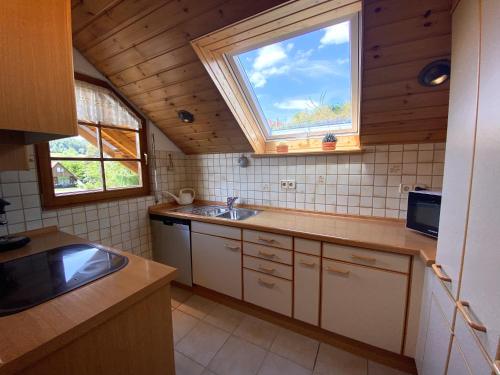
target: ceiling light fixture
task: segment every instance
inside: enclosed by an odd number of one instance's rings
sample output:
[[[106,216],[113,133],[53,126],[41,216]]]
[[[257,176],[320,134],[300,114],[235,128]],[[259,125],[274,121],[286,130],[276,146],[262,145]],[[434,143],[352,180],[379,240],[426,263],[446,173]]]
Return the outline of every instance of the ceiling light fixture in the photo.
[[[447,81],[450,77],[450,60],[445,59],[434,61],[424,67],[419,74],[418,81],[421,85],[429,87],[437,86]]]
[[[194,121],[194,115],[191,113],[185,110],[181,110],[178,112],[178,116],[181,121],[185,123],[193,123]]]

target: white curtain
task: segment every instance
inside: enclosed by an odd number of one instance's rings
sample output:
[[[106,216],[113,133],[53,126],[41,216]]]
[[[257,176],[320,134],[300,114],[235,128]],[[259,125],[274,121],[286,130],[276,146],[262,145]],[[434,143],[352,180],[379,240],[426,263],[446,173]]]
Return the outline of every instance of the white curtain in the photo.
[[[112,125],[136,129],[141,128],[141,123],[137,117],[110,91],[103,87],[94,85],[89,83],[76,80],[76,94],[77,112],[78,120],[93,123],[100,123],[106,125]]]

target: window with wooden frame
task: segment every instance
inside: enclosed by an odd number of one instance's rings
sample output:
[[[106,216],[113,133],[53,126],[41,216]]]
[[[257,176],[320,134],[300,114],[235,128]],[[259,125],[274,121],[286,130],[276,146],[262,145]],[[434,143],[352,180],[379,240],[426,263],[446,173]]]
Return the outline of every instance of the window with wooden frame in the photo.
[[[276,144],[286,141],[292,152],[321,150],[321,137],[328,132],[334,132],[338,137],[337,151],[359,150],[359,129],[361,38],[360,28],[361,0],[329,0],[323,1],[295,0],[276,7],[192,41],[193,46],[257,154],[267,154],[276,152]]]
[[[150,194],[147,162],[146,120],[120,96],[108,83],[79,73],[75,73],[75,87],[78,123],[78,135],[48,142],[36,146],[39,178],[43,207],[50,208]]]

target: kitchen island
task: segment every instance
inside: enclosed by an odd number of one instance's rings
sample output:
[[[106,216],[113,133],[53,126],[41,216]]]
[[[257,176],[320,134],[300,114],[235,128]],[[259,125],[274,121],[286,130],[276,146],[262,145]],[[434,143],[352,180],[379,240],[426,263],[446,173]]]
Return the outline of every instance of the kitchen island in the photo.
[[[0,317],[0,374],[70,374],[74,375],[125,374],[174,374],[172,327],[170,297],[170,283],[175,276],[175,269],[131,254],[101,246],[110,251],[126,256],[129,262],[123,269],[39,305],[12,315]],[[0,263],[68,244],[87,243],[89,241],[59,231],[54,226],[30,233],[32,241],[23,248],[0,254]]]

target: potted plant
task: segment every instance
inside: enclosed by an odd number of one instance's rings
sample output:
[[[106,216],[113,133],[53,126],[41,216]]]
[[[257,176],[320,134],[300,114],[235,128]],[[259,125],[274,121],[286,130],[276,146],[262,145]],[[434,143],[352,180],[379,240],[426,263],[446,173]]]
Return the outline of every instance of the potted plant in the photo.
[[[280,142],[276,147],[276,151],[279,153],[287,153],[288,151],[288,145],[286,143],[282,142]]]
[[[324,137],[322,141],[322,149],[326,151],[331,151],[336,149],[337,138],[336,137],[334,134],[329,132]]]

